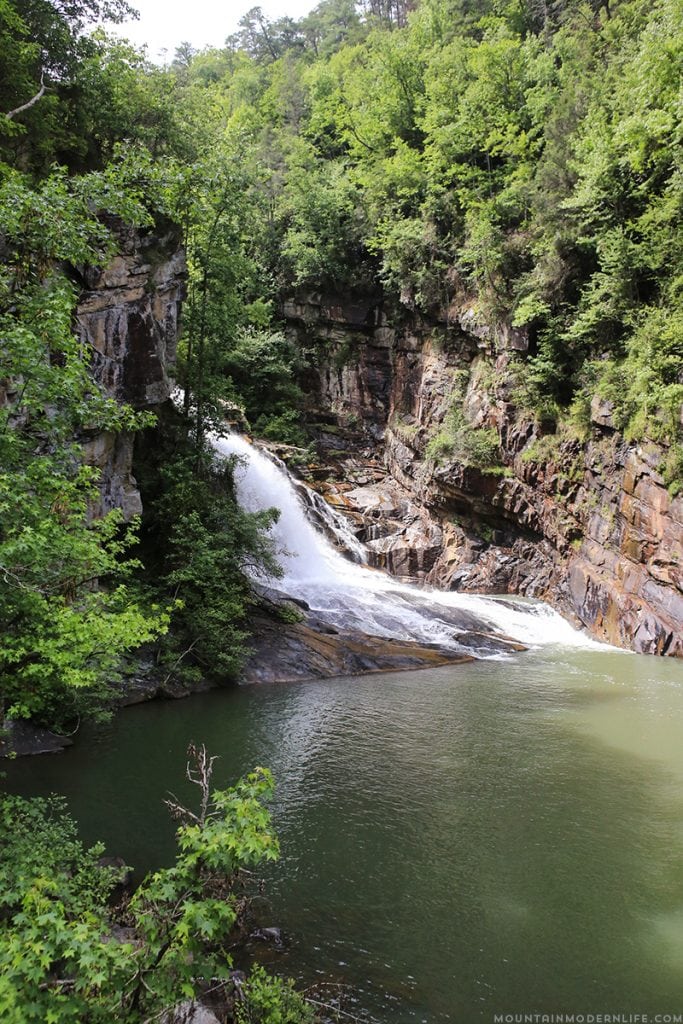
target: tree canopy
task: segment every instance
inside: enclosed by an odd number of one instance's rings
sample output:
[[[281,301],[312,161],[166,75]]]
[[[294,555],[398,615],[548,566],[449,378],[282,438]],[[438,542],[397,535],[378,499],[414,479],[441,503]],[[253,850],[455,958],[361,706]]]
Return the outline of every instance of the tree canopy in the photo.
[[[172,593],[184,604],[174,618],[185,626],[167,654],[172,665],[184,649],[232,672],[244,647],[249,588],[243,569],[254,557],[271,563],[266,523],[241,518],[233,499],[212,504],[221,487],[230,494],[229,474],[216,476],[206,436],[222,422],[224,403],[239,407],[261,435],[304,444],[302,376],[312,353],[298,350],[282,335],[277,310],[297,291],[382,291],[387,309],[437,320],[454,306],[473,308],[490,327],[525,330],[530,342],[514,401],[545,419],[584,415],[596,392],[612,401],[615,423],[629,438],[654,437],[681,452],[683,329],[680,268],[682,195],[680,101],[683,30],[681,0],[422,0],[418,3],[324,0],[303,19],[268,19],[258,6],[247,12],[225,46],[196,52],[185,44],[164,68],[93,23],[126,14],[123,1],[0,0],[0,158],[2,373],[6,395],[3,407],[0,557],[2,610],[10,628],[2,652],[5,710],[50,718],[66,694],[115,674],[115,658],[144,639],[166,631]],[[168,539],[151,559],[166,584],[142,599],[134,590],[141,575],[133,531],[114,516],[91,524],[86,510],[95,479],[79,463],[78,431],[85,422],[116,430],[143,424],[96,393],[69,326],[77,295],[73,267],[105,261],[111,243],[104,213],[143,225],[165,216],[181,226],[190,274],[177,374],[185,392],[185,424],[174,439],[169,481],[149,475],[147,543],[155,522]],[[202,581],[231,612],[201,631]],[[181,530],[154,491],[167,487],[188,497]],[[229,654],[220,654],[218,638],[228,619],[236,623]],[[220,578],[235,581],[227,595]]]

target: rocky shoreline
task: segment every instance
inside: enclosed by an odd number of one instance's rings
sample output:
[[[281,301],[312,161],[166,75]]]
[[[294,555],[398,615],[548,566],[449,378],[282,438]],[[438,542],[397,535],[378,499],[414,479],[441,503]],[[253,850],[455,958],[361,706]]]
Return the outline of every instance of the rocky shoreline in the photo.
[[[284,622],[278,613],[276,603],[269,601],[258,610],[251,622],[253,633],[252,650],[234,684],[205,677],[199,682],[186,683],[163,677],[155,665],[152,652],[142,654],[133,671],[121,685],[113,703],[117,709],[158,699],[179,700],[197,693],[228,685],[276,684],[361,674],[409,671],[471,662],[477,659],[473,655],[447,650],[438,646],[393,640],[352,631],[341,632],[315,614],[300,612],[300,621]],[[0,756],[25,756],[62,752],[74,743],[72,736],[63,736],[26,721],[18,720],[5,723],[0,742]],[[506,638],[481,634],[479,640],[506,651],[525,650],[524,646]],[[286,602],[282,607],[292,608],[292,603]]]

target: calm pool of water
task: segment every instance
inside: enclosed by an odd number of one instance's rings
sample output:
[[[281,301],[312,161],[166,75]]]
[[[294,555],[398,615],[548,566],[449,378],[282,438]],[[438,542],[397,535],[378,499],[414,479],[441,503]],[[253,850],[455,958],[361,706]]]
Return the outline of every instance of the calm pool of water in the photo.
[[[88,840],[98,839],[142,870],[173,859],[173,829],[161,800],[169,789],[187,796],[183,775],[187,744],[194,739],[221,756],[215,781],[221,786],[259,763],[272,767],[278,782],[274,814],[282,845],[282,861],[269,873],[267,922],[282,926],[292,939],[287,952],[273,955],[281,968],[308,980],[347,981],[375,1019],[391,1024],[492,1021],[497,1013],[683,1013],[683,664],[605,651],[542,651],[521,654],[512,662],[485,662],[426,671],[209,693],[178,703],[156,703],[124,711],[106,728],[85,737],[67,754],[10,763],[7,782],[16,792],[64,792]]]

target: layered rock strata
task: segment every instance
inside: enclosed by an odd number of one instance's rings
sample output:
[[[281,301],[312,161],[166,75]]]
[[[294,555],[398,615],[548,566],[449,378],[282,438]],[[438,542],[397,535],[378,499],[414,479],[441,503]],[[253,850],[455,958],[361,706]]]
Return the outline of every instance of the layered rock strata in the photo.
[[[283,307],[292,334],[319,353],[309,417],[317,429],[321,462],[310,475],[325,497],[348,515],[359,537],[367,544],[372,562],[405,579],[474,592],[516,593],[543,598],[603,640],[638,652],[683,656],[683,498],[670,495],[660,472],[667,451],[653,441],[629,446],[614,427],[606,403],[593,403],[590,432],[586,439],[543,437],[547,429],[517,408],[512,381],[527,343],[522,331],[494,330],[481,323],[467,303],[449,311],[437,322],[428,323],[415,316],[389,318],[377,294],[349,304],[336,297],[308,295]],[[469,429],[495,428],[501,443],[499,465],[482,470],[446,454],[428,458],[428,445],[448,424],[455,389],[466,383],[461,404]]]

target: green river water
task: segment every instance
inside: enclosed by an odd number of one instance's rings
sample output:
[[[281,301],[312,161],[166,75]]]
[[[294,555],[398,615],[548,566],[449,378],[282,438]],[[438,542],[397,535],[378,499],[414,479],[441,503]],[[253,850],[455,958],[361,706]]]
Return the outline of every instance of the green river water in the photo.
[[[613,652],[547,648],[500,660],[430,670],[208,693],[182,702],[157,702],[128,710],[60,756],[28,759],[9,765],[8,785],[25,794],[63,792],[87,839],[100,839],[141,870],[172,860],[173,827],[161,802],[168,789],[187,796],[183,775],[187,743],[194,739],[221,755],[216,780],[221,786],[259,763],[273,768],[278,785],[274,812],[283,858],[268,874],[268,902],[262,922],[283,927],[290,939],[285,953],[268,953],[279,968],[301,978],[348,982],[373,1019],[391,1024],[492,1021],[497,1013],[683,1014],[683,664]]]

